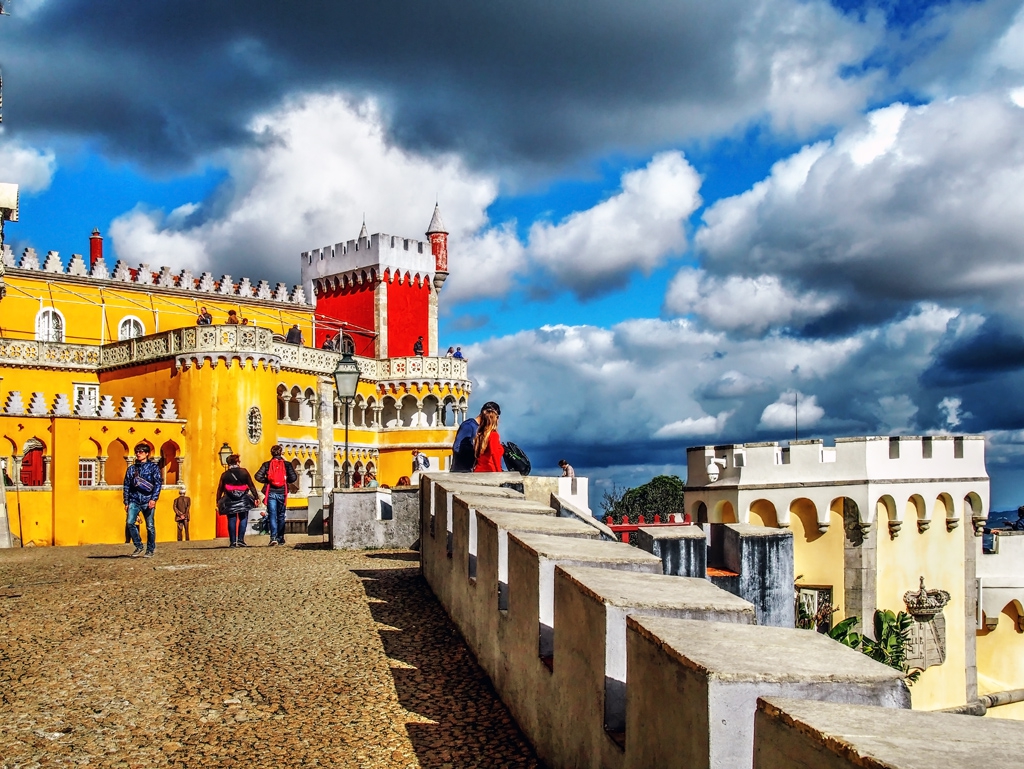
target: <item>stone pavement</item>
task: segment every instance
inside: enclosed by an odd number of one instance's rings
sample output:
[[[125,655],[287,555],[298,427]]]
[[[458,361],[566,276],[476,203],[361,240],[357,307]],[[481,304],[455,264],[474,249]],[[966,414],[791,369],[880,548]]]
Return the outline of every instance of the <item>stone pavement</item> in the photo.
[[[59,766],[146,767],[536,767],[534,754],[421,577],[415,552],[333,552],[301,537],[284,548],[266,549],[267,537],[249,537],[255,547],[230,550],[222,540],[160,545],[154,559],[128,559],[129,545],[0,550],[0,768]]]

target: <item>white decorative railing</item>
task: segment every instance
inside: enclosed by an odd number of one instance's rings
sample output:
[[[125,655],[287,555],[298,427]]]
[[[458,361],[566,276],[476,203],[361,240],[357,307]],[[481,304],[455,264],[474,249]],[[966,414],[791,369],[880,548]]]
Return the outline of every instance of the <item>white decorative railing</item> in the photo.
[[[100,359],[100,348],[96,346],[18,340],[0,339],[0,365],[30,366],[35,367],[41,366],[68,369],[97,369]]]
[[[125,367],[174,357],[181,366],[200,359],[249,360],[273,367],[327,376],[332,374],[340,358],[340,353],[276,341],[268,328],[234,325],[187,327],[98,346],[0,339],[0,365],[65,368],[100,371]],[[356,357],[363,380],[376,382],[419,380],[469,382],[466,360],[415,356],[381,359]]]

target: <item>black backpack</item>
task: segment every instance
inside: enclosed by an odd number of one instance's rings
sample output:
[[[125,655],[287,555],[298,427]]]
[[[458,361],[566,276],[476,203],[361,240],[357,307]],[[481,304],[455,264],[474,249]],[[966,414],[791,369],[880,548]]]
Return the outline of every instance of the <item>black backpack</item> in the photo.
[[[528,476],[531,471],[531,463],[525,452],[514,443],[510,442],[502,443],[504,450],[504,461],[508,470],[519,473],[524,476]]]

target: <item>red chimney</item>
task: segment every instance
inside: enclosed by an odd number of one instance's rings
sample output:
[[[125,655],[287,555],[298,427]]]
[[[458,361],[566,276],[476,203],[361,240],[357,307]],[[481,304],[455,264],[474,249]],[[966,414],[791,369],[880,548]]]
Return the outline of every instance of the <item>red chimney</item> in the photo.
[[[94,268],[97,262],[103,260],[103,239],[98,229],[94,227],[90,240],[90,269]]]

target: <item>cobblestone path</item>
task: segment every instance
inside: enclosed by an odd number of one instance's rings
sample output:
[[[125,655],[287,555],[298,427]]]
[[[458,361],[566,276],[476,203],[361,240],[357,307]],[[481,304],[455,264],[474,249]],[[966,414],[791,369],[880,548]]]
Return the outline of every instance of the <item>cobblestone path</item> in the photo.
[[[218,542],[161,544],[154,559],[127,559],[128,546],[0,550],[0,767],[98,766],[107,767],[535,767],[537,759],[419,574],[414,552],[330,552],[309,541],[269,550],[266,537],[253,537],[254,548],[228,549]]]

